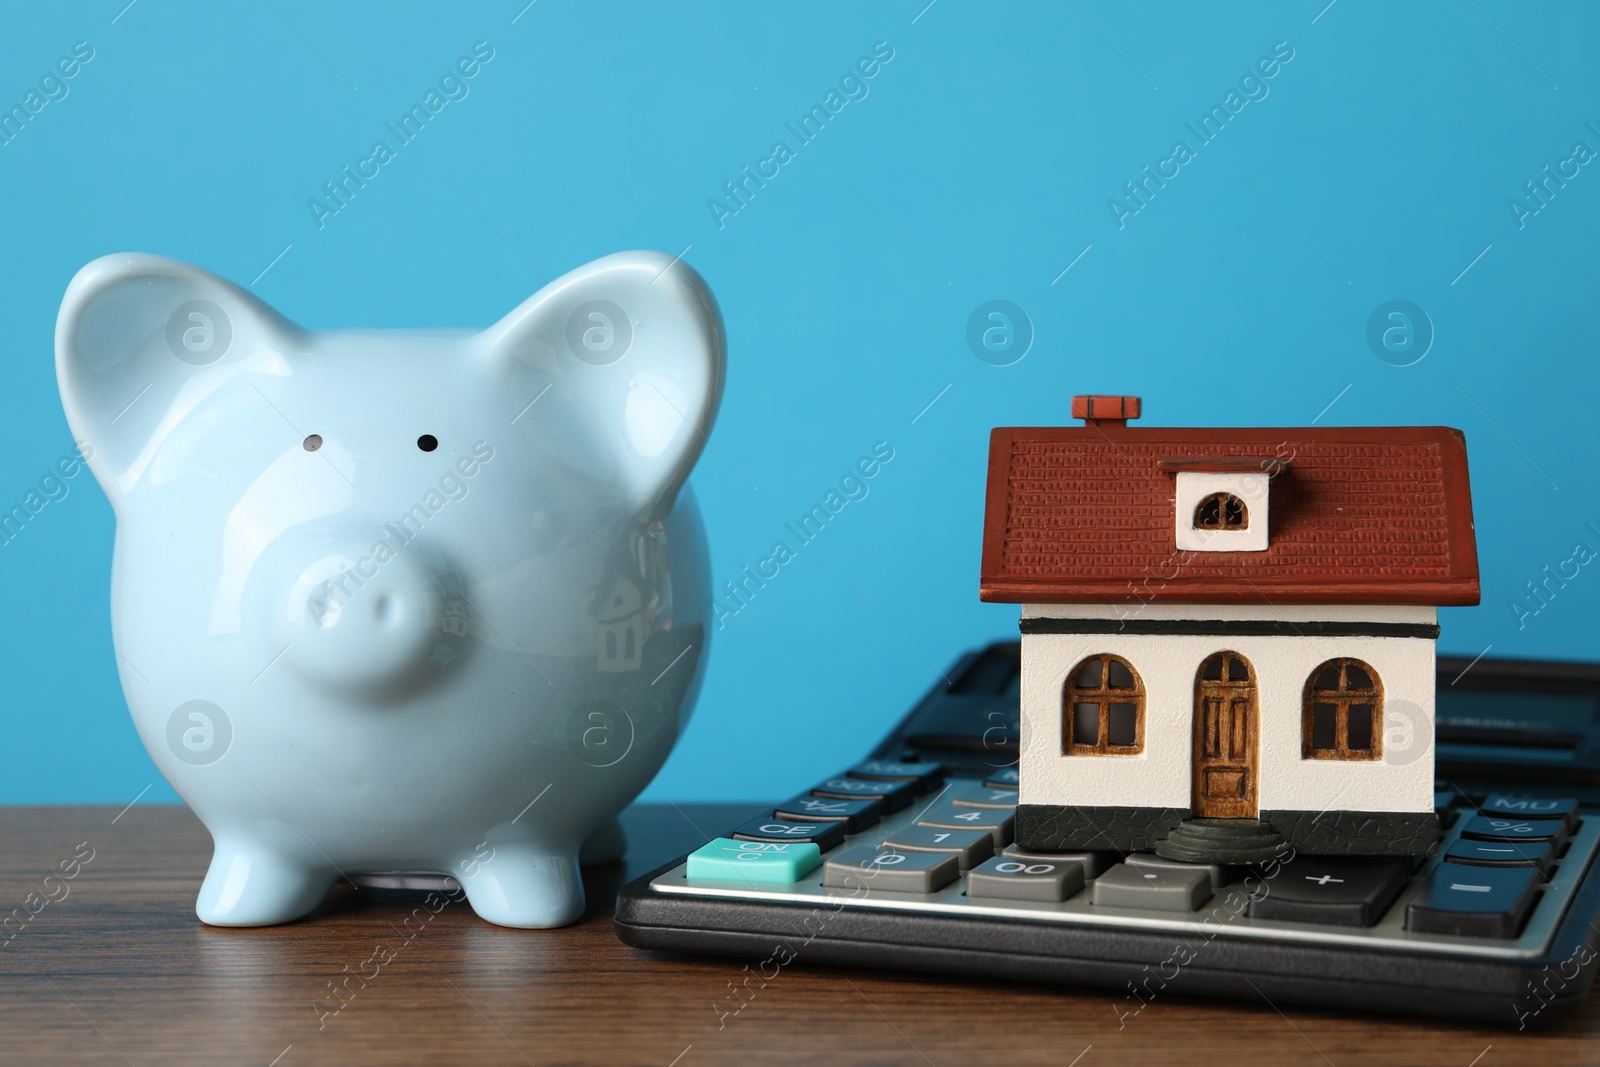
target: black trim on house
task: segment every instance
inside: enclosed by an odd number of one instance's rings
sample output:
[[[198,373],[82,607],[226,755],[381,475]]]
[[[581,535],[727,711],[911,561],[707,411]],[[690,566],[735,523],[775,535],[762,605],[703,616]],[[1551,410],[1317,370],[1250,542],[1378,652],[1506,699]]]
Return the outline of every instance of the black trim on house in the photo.
[[[1032,617],[1020,619],[1019,630],[1023,634],[1110,634],[1225,637],[1239,636],[1328,637],[1368,637],[1438,639],[1440,628],[1437,624],[1358,622],[1257,620],[1172,620]]]

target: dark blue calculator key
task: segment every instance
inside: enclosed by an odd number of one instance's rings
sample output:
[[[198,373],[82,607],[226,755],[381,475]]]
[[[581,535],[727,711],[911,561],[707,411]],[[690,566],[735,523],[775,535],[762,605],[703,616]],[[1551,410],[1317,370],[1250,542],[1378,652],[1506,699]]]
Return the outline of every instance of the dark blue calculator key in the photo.
[[[914,786],[908,781],[878,781],[842,776],[825,781],[809,791],[812,796],[837,799],[871,800],[879,803],[882,813],[893,813],[909,807],[914,795]]]
[[[986,777],[982,784],[989,788],[1007,788],[1015,790],[1020,787],[1020,776],[1016,767],[1009,767],[998,770]]]
[[[847,800],[808,796],[798,796],[776,807],[773,813],[777,819],[798,822],[814,821],[833,822],[842,825],[846,834],[858,833],[878,823],[880,819],[880,804],[871,800]]]
[[[1557,845],[1552,841],[1487,841],[1462,839],[1454,843],[1444,855],[1445,861],[1464,865],[1494,867],[1532,867],[1541,872],[1547,871],[1556,859]]]
[[[1461,832],[1461,838],[1476,840],[1499,841],[1551,841],[1558,844],[1566,838],[1567,824],[1563,819],[1532,819],[1481,815],[1468,820]]]
[[[1478,810],[1483,816],[1542,820],[1551,819],[1561,819],[1570,830],[1576,822],[1579,814],[1579,802],[1574,798],[1521,797],[1505,794],[1493,794],[1485,799]]]
[[[1435,868],[1406,909],[1406,930],[1422,933],[1507,939],[1516,937],[1535,902],[1542,879],[1534,868],[1473,867],[1452,863],[1441,863]]]
[[[1321,857],[1298,855],[1293,859],[1274,868],[1271,876],[1262,875],[1266,894],[1249,902],[1248,915],[1253,918],[1354,927],[1370,927],[1379,921],[1403,888],[1412,868],[1408,857]]]
[[[925,794],[937,788],[945,776],[945,768],[939,763],[901,762],[881,760],[867,760],[850,769],[846,774],[850,777],[870,780],[910,782],[917,793]]]
[[[812,843],[825,852],[843,843],[846,835],[843,826],[836,822],[794,822],[776,819],[755,819],[737,828],[727,835],[734,840],[757,841],[786,841]]]

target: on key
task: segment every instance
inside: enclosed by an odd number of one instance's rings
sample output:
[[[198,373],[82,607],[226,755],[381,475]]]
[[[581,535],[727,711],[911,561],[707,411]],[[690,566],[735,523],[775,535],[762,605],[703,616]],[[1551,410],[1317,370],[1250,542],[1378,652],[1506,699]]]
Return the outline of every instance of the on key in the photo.
[[[1541,820],[1499,817],[1482,815],[1470,819],[1460,832],[1463,839],[1497,841],[1529,841],[1546,840],[1559,844],[1566,837],[1566,822],[1560,819]]]
[[[878,802],[883,813],[892,813],[906,808],[911,804],[914,793],[913,783],[902,781],[878,781],[840,776],[827,781],[810,790],[812,796],[834,799],[864,799]]]
[[[846,800],[807,796],[794,797],[775,808],[774,815],[777,819],[797,822],[816,821],[835,822],[841,824],[847,834],[857,833],[877,823],[880,818],[880,805],[874,800]]]
[[[846,772],[849,777],[873,780],[910,782],[917,793],[925,794],[937,787],[944,778],[945,768],[939,763],[908,763],[879,760],[867,760]]]
[[[1543,872],[1547,871],[1556,858],[1556,843],[1552,841],[1493,841],[1459,840],[1450,847],[1444,858],[1447,862],[1473,866],[1504,867],[1531,867]]]
[[[1274,876],[1266,883],[1267,893],[1259,899],[1251,898],[1247,914],[1253,918],[1357,927],[1372,926],[1382,917],[1401,890],[1410,872],[1410,858],[1392,857],[1319,857],[1299,855],[1278,867]]]
[[[1534,868],[1469,867],[1444,862],[1436,867],[1407,908],[1406,930],[1423,933],[1508,939],[1516,936],[1537,899],[1537,886],[1541,879]]]
[[[821,851],[827,851],[843,843],[845,835],[842,825],[832,822],[794,822],[772,819],[756,819],[737,828],[728,835],[735,840],[758,841],[789,841],[814,843]]]
[[[1561,819],[1570,830],[1578,818],[1579,804],[1576,799],[1519,797],[1505,794],[1495,794],[1488,797],[1478,808],[1483,815],[1495,817],[1529,819]]]

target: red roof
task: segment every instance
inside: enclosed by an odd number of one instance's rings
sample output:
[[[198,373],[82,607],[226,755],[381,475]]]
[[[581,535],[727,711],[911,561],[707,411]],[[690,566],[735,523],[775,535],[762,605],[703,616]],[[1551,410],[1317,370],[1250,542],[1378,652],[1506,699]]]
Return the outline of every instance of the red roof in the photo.
[[[991,437],[980,595],[985,601],[1063,603],[1145,601],[1465,605],[1479,601],[1478,571],[1464,436],[1448,427],[1238,429],[1131,427],[1116,420],[1083,426],[1048,428],[996,428]],[[1184,551],[1175,547],[1175,479],[1181,470],[1238,470],[1241,466],[1271,472],[1268,501],[1269,547],[1263,552]]]

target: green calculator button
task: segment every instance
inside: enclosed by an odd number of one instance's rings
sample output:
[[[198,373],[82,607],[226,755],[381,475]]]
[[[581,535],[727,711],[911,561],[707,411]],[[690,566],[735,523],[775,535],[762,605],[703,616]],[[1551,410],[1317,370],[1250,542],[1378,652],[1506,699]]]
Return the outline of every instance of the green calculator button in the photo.
[[[687,857],[687,878],[745,883],[792,884],[821,865],[821,851],[817,845],[810,842],[745,841],[717,837]]]

